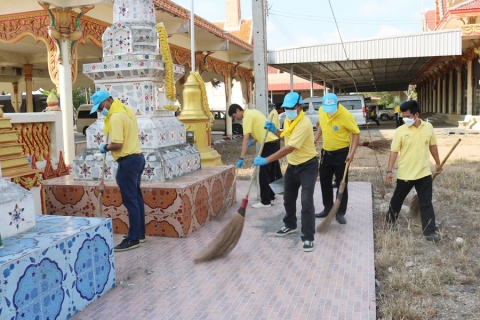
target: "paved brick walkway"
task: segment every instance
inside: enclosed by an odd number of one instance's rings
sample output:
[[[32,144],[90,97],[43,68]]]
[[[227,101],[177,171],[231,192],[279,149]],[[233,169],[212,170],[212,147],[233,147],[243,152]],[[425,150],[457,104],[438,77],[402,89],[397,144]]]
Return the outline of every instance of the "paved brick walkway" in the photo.
[[[237,195],[238,203],[233,205],[222,221],[211,221],[188,237],[179,239],[151,237],[138,249],[115,254],[117,277],[117,287],[76,315],[73,319],[277,319],[376,319],[372,206],[371,184],[361,182],[349,183],[349,207],[347,213],[348,225],[339,225],[335,220],[325,235],[316,234],[314,252],[305,253],[301,250],[302,244],[299,233],[277,238],[273,233],[283,226],[282,220],[284,212],[281,196],[277,197],[277,203],[269,209],[254,209],[249,206],[246,211],[246,221],[242,236],[236,248],[225,258],[217,261],[195,265],[193,259],[232,217],[246,191],[247,182],[237,182]],[[317,184],[315,193],[317,212],[322,209],[320,188]],[[121,235],[115,235],[115,245],[121,241]],[[255,199],[256,190],[252,189],[250,199]],[[258,202],[251,200],[249,205]]]

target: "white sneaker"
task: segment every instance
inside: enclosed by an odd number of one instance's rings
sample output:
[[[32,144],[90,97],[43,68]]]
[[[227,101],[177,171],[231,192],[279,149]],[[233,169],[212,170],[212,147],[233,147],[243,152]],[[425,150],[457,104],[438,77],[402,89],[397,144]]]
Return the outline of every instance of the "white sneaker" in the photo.
[[[271,205],[274,205],[275,201],[276,200],[271,200]]]
[[[255,204],[254,205],[253,203],[252,208],[266,208],[271,207],[271,204],[265,205],[260,202]]]

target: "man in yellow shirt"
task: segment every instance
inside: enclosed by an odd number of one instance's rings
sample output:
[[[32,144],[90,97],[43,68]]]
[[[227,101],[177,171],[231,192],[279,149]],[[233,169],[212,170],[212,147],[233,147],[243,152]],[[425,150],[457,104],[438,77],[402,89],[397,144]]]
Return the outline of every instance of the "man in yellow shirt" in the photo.
[[[403,103],[399,108],[403,114],[405,124],[399,127],[395,132],[391,147],[391,153],[389,158],[386,176],[386,180],[387,184],[392,184],[393,169],[398,153],[400,153],[400,157],[398,162],[397,183],[395,190],[390,202],[390,207],[386,216],[386,220],[390,228],[395,229],[395,224],[402,205],[405,198],[414,185],[417,192],[420,206],[420,212],[423,232],[427,240],[436,242],[442,239],[435,232],[436,228],[435,223],[435,216],[432,201],[432,173],[430,167],[430,153],[433,157],[436,164],[436,175],[441,173],[439,157],[435,134],[431,124],[420,119],[420,108],[416,100],[410,100]]]
[[[334,174],[337,187],[341,182],[346,164],[353,161],[355,152],[359,142],[359,137],[360,131],[353,115],[344,107],[338,101],[338,97],[333,93],[327,93],[322,99],[322,106],[319,110],[319,121],[317,124],[317,131],[314,141],[316,144],[323,133],[323,147],[321,151],[321,158],[319,172],[324,210],[314,216],[321,218],[327,217],[334,204],[333,199],[333,190],[332,181]],[[345,214],[347,209],[348,199],[348,186],[346,185],[340,206],[336,215],[336,220],[341,224],[346,224]],[[344,182],[348,183],[348,171]],[[350,142],[352,145],[349,151]]]
[[[281,149],[268,157],[256,157],[254,160],[254,165],[259,166],[264,166],[285,156],[286,156],[288,164],[284,177],[284,205],[286,213],[283,219],[285,226],[275,233],[278,236],[284,236],[296,232],[297,226],[296,205],[299,189],[301,186],[301,227],[303,246],[303,251],[308,252],[313,250],[313,245],[315,230],[314,204],[313,197],[317,177],[318,163],[318,155],[313,140],[313,128],[310,120],[305,115],[303,111],[304,104],[300,95],[294,91],[285,96],[284,101],[282,106],[285,110],[286,118],[283,132],[277,129],[275,125],[269,121],[265,122],[265,128],[268,129],[278,137],[282,138],[285,142],[285,146]]]
[[[396,128],[397,128],[402,124],[401,121],[400,105],[398,101],[396,101],[395,104],[394,111],[396,124]]]
[[[145,159],[142,153],[138,136],[138,126],[135,116],[129,107],[125,105],[119,100],[114,100],[106,90],[99,90],[91,98],[94,104],[91,113],[98,112],[105,116],[105,121],[104,135],[109,134],[110,138],[110,143],[100,145],[100,152],[105,153],[110,151],[114,160],[118,162],[118,167],[116,175],[116,181],[119,188],[123,203],[127,210],[129,221],[129,230],[128,234],[121,243],[114,248],[115,252],[130,250],[138,247],[140,242],[145,242],[145,220],[144,201],[140,185],[142,176],[145,166]]]
[[[232,104],[229,108],[228,114],[236,120],[243,120],[243,132],[244,136],[241,153],[236,165],[237,169],[243,166],[244,157],[248,147],[254,145],[256,141],[262,141],[265,134],[264,124],[267,119],[260,111],[256,110],[243,109],[242,107],[237,104]],[[278,160],[270,163],[266,166],[260,168],[259,173],[260,194],[261,202],[252,205],[253,208],[262,208],[271,207],[275,199],[275,194],[271,189],[269,184],[277,179],[277,173],[281,168]],[[280,141],[274,134],[268,133],[262,153],[262,157],[267,157],[276,152],[280,149]],[[250,134],[254,138],[250,141]]]

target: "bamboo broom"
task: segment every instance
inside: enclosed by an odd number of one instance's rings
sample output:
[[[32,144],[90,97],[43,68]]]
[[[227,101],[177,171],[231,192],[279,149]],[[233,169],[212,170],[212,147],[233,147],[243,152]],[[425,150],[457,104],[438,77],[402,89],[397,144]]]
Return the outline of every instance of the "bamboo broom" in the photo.
[[[409,206],[409,211],[412,217],[416,219],[418,219],[420,215],[420,207],[418,195],[415,195],[411,202]],[[449,157],[461,141],[461,139],[458,139],[456,143],[454,144],[449,152],[441,163],[439,169],[441,170]],[[438,175],[439,174],[435,173],[432,178],[432,183]]]
[[[98,188],[99,193],[97,199],[97,204],[95,212],[95,217],[100,217],[102,216],[103,202],[102,203],[105,186],[104,181],[105,171],[106,157],[106,153],[103,154],[103,159],[101,171],[100,181],[99,190]],[[106,139],[106,143],[108,143],[108,136],[109,134],[107,132]]]
[[[323,233],[327,231],[331,223],[335,217],[337,213],[341,203],[346,186],[346,182],[345,181],[348,170],[350,163],[351,162],[347,162],[345,166],[343,177],[337,192],[337,194],[335,202],[327,217],[317,226],[316,231],[319,233]],[[350,141],[349,152],[350,154],[351,149],[352,141]]]
[[[210,243],[207,248],[194,260],[197,263],[217,259],[226,256],[234,249],[240,238],[243,230],[246,208],[248,204],[248,197],[259,166],[255,166],[251,176],[247,192],[245,197],[242,201],[240,207],[232,219],[219,233]],[[257,156],[261,156],[263,149],[269,130],[270,129],[266,129],[264,137]],[[270,121],[272,120],[273,114],[269,120]]]
[[[238,169],[235,170],[235,175],[228,193],[227,197],[223,203],[221,209],[220,209],[218,214],[215,217],[215,219],[220,220],[224,217],[228,209],[229,205],[231,205],[231,201],[233,197],[233,190],[235,189],[236,181],[238,174]]]
[[[391,139],[383,139],[381,140],[367,141],[359,144],[359,146],[363,146],[380,153],[386,153],[390,151],[391,145]]]

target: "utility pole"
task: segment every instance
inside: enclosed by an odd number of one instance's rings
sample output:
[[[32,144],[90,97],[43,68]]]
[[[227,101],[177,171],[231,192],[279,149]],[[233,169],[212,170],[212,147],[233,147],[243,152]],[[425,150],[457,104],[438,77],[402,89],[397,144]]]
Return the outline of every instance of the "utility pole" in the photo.
[[[267,57],[266,18],[266,0],[252,0],[253,37],[254,49],[254,66],[255,88],[255,108],[265,115],[268,116],[268,104],[267,81]]]
[[[254,54],[254,66],[255,88],[255,108],[264,114],[268,119],[268,103],[267,80],[267,54],[266,47],[267,49],[266,28],[266,0],[252,0],[252,14],[253,32]],[[260,189],[258,171],[257,172],[256,186],[257,188],[257,199],[260,199]],[[261,141],[256,144],[257,154],[259,150]]]

